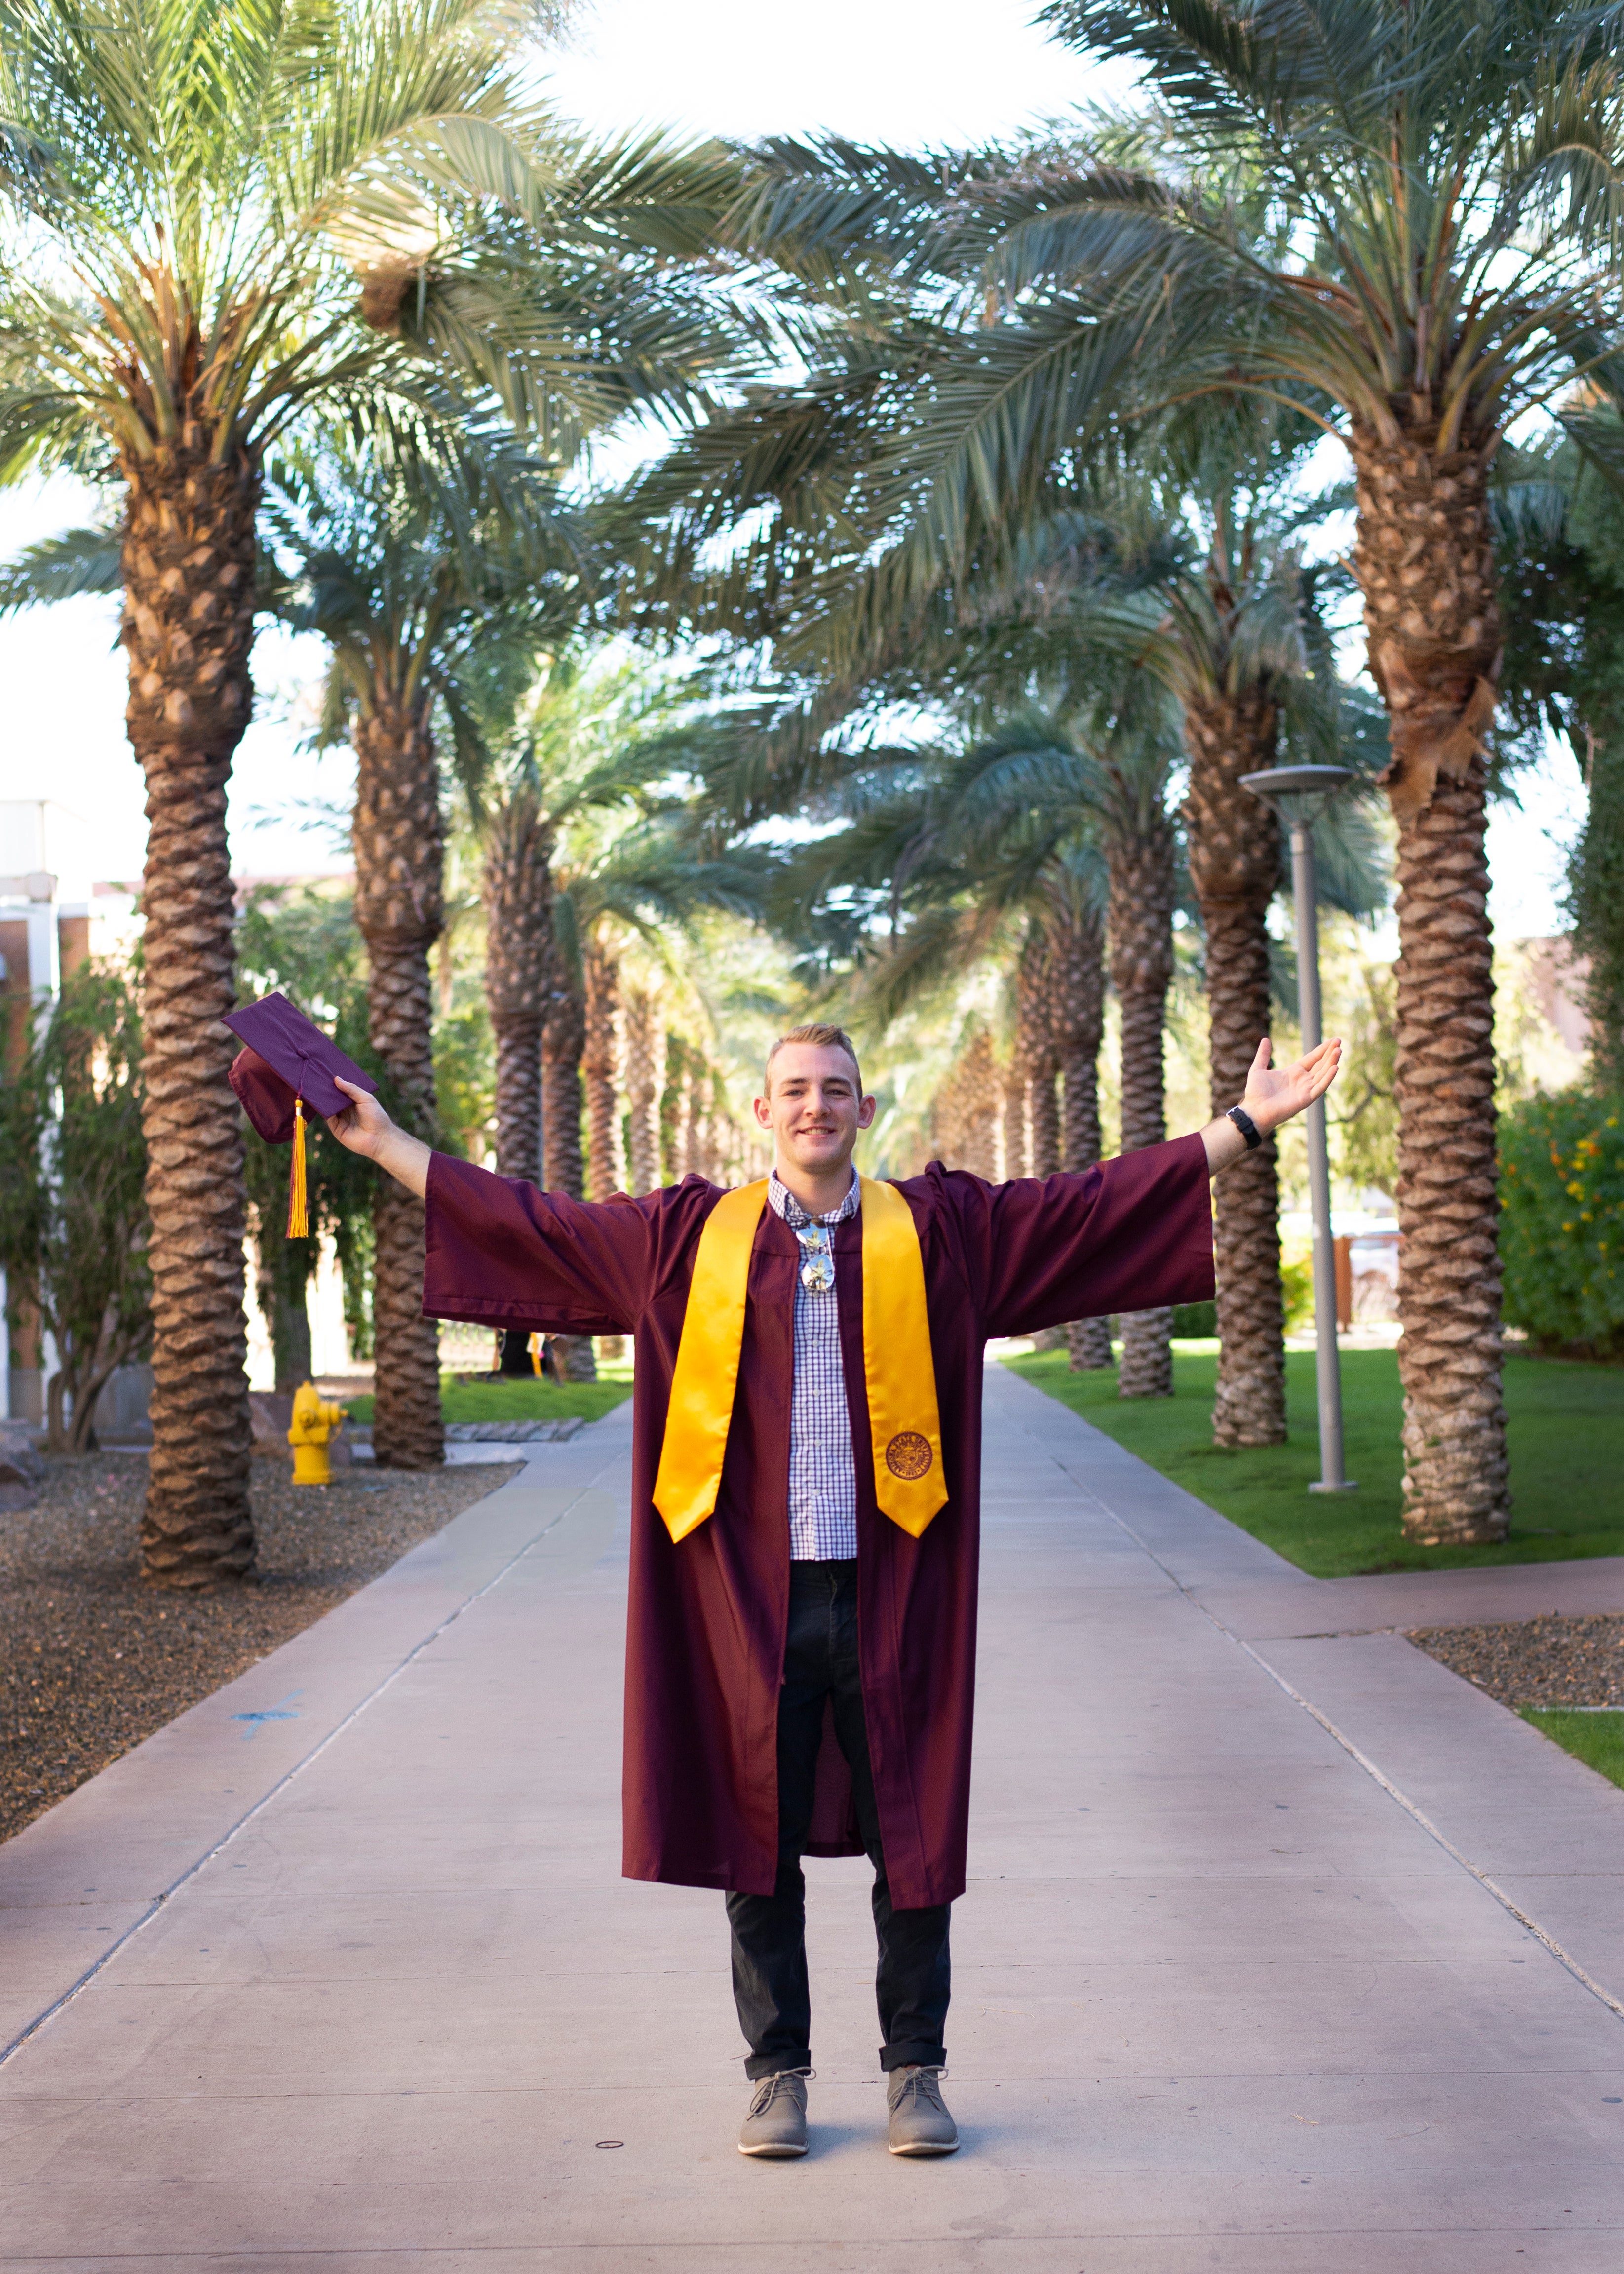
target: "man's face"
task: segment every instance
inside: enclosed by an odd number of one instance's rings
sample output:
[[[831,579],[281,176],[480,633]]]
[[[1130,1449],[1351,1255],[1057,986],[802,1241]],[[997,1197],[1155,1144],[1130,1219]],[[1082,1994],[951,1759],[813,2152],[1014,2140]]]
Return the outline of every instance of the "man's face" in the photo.
[[[857,1073],[849,1057],[838,1047],[792,1043],[780,1049],[771,1065],[769,1096],[756,1098],[753,1107],[760,1126],[772,1131],[778,1162],[814,1174],[826,1173],[850,1160],[859,1130],[868,1127],[876,1116],[876,1099],[859,1096]]]

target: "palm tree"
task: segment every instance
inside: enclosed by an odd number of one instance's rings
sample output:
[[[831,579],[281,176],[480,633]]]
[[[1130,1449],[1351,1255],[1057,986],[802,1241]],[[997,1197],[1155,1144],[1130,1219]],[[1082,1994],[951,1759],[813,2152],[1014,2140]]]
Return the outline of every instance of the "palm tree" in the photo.
[[[556,517],[546,473],[497,436],[484,442],[451,426],[449,441],[381,428],[365,439],[325,435],[318,446],[271,458],[263,516],[281,574],[261,573],[261,593],[293,627],[322,634],[332,655],[320,740],[335,741],[347,727],[357,760],[351,837],[356,863],[356,922],[367,945],[370,1043],[402,1118],[432,1141],[436,1131],[430,957],[442,928],[444,839],[435,717],[447,715],[468,762],[475,764],[466,680],[487,686],[492,658],[539,637],[555,586],[573,613],[581,566],[569,529]],[[425,1205],[388,1178],[377,1178],[374,1196],[375,1457],[385,1465],[421,1469],[443,1459],[437,1324],[421,1317]],[[504,1030],[498,1024],[499,1080]]]
[[[584,1028],[582,1069],[587,1100],[589,1176],[587,1196],[598,1202],[626,1188],[626,1154],[620,1103],[624,1054],[624,1005],[621,998],[618,944],[611,927],[605,923],[589,942],[583,960]]]
[[[645,983],[625,990],[625,1069],[630,1190],[639,1196],[658,1189],[663,1181],[660,1107],[665,1086],[667,1038],[662,996],[657,986]]]
[[[1119,1008],[1121,1148],[1124,1153],[1163,1141],[1166,1136],[1163,1043],[1167,997],[1174,975],[1172,920],[1178,892],[1178,847],[1167,794],[1177,755],[1167,736],[1143,731],[1116,736],[1100,750],[1096,809],[1109,879],[1108,938],[1109,972]],[[1172,1396],[1171,1309],[1162,1308],[1123,1314],[1118,1393],[1123,1397]]]
[[[989,1182],[999,1176],[997,1133],[999,1116],[997,1071],[991,1037],[985,1027],[977,1024],[970,1034],[937,1100],[933,1118],[936,1147],[947,1166],[960,1168]]]
[[[560,914],[568,923],[571,909],[559,910],[555,903],[553,975],[542,1040],[542,1072],[544,1136],[544,1180],[545,1186],[580,1200],[585,1198],[585,1157],[582,1140],[583,1098],[581,1070],[588,1028],[582,967],[560,940]]]
[[[1242,0],[1171,11],[1159,0],[1052,0],[1046,19],[1069,43],[1132,63],[1164,110],[1154,131],[1177,171],[1164,176],[1100,135],[1101,151],[961,180],[956,225],[981,239],[995,322],[943,384],[942,449],[912,454],[911,479],[956,508],[970,468],[990,515],[1042,486],[1056,440],[1199,391],[1251,390],[1286,404],[1342,441],[1358,478],[1353,568],[1364,597],[1369,666],[1387,712],[1392,756],[1385,780],[1398,838],[1400,1174],[1405,1532],[1418,1542],[1493,1542],[1509,1522],[1499,1314],[1491,962],[1484,834],[1502,635],[1488,497],[1491,468],[1507,427],[1606,361],[1619,340],[1611,265],[1620,174],[1614,17],[1506,0],[1469,11],[1454,0],[1367,0],[1339,15],[1257,13]]]
[[[496,1053],[497,1171],[505,1177],[542,1182],[541,1037],[545,1022],[552,945],[552,831],[537,783],[523,779],[485,804],[483,829],[483,893],[486,936],[485,985]]]
[[[1053,1008],[1053,975],[1049,941],[1038,939],[1030,944],[1018,968],[1019,1012],[1018,1044],[1024,1084],[1025,1156],[1026,1172],[1041,1179],[1056,1172],[1062,1165],[1058,1051]]]
[[[693,189],[663,150],[644,162],[570,146],[521,87],[523,15],[477,0],[364,0],[325,10],[297,0],[222,0],[211,8],[154,8],[139,0],[4,0],[0,8],[0,106],[7,123],[0,187],[13,222],[0,283],[0,478],[62,463],[105,475],[120,490],[129,734],[147,782],[150,831],[145,885],[146,1108],[154,1319],[154,1456],[142,1537],[147,1576],[178,1586],[241,1575],[253,1562],[243,1310],[243,1184],[238,1111],[228,1082],[232,907],[225,828],[225,781],[251,711],[256,527],[264,450],[311,406],[415,396],[429,356],[449,353],[530,414],[564,391],[549,383],[596,366],[600,402],[641,393],[650,356],[603,355],[597,341],[631,310],[640,260],[620,220],[642,205],[641,248],[702,235]],[[590,319],[524,282],[538,228],[571,235],[598,288]],[[665,306],[658,345],[688,359],[716,331]],[[703,160],[713,205],[732,166]]]
[[[1104,938],[1093,862],[1079,858],[1079,848],[1060,862],[1052,884],[1049,934],[1050,1028],[1061,1079],[1063,1103],[1062,1161],[1066,1171],[1081,1173],[1099,1162],[1101,1150],[1097,1086],[1097,1063],[1104,1027]],[[1095,1370],[1110,1366],[1113,1357],[1109,1318],[1076,1321],[1066,1330],[1073,1370]]]

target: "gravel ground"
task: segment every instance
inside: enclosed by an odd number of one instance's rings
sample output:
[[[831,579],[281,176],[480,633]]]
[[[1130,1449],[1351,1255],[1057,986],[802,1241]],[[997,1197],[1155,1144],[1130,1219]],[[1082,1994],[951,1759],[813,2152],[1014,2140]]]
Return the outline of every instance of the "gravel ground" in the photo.
[[[1624,1615],[1560,1616],[1553,1615],[1513,1623],[1413,1631],[1409,1637],[1419,1648],[1510,1706],[1624,1706]]]
[[[10,1836],[111,1760],[289,1639],[517,1472],[508,1465],[464,1465],[421,1473],[350,1470],[326,1490],[292,1487],[289,1466],[266,1458],[254,1461],[251,1496],[259,1545],[258,1573],[245,1583],[184,1594],[141,1585],[136,1543],[148,1465],[139,1455],[101,1454],[48,1463],[48,1477],[33,1508],[0,1510],[0,1839]]]

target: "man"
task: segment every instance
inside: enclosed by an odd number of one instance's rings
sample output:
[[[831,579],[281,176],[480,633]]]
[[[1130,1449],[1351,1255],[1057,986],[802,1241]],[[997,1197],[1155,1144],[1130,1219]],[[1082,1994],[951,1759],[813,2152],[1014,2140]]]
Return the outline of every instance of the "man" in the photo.
[[[755,1115],[775,1147],[771,1178],[726,1195],[696,1177],[645,1198],[587,1205],[440,1156],[393,1126],[374,1097],[344,1082],[355,1105],[328,1126],[427,1201],[426,1313],[577,1334],[635,1332],[637,1351],[623,1811],[625,1875],[726,1890],[736,2003],[754,2088],[738,2145],[748,2156],[803,2155],[811,2050],[801,1856],[867,1852],[876,1868],[876,1984],[891,2151],[909,2157],[951,2153],[959,2136],[940,2090],[949,1992],[949,1908],[964,1886],[975,1636],[983,1344],[1078,1317],[1207,1299],[1214,1290],[1209,1178],[1327,1089],[1341,1053],[1334,1040],[1281,1072],[1260,1045],[1242,1103],[1197,1135],[1130,1154],[1084,1173],[996,1186],[937,1164],[896,1186],[857,1178],[853,1149],[876,1110],[844,1031],[802,1026],[772,1046]]]

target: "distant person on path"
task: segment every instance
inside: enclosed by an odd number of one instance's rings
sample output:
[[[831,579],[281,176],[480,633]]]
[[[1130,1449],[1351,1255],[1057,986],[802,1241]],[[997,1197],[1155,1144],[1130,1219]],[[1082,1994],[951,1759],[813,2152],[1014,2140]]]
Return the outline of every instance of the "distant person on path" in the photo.
[[[696,1176],[645,1197],[588,1205],[429,1151],[357,1088],[333,1133],[427,1200],[426,1314],[571,1335],[635,1334],[632,1536],[626,1684],[623,1871],[627,1876],[726,1891],[734,1990],[754,2090],[738,2145],[752,2157],[803,2155],[811,2050],[801,1856],[867,1854],[874,1864],[878,2004],[892,2153],[937,2156],[959,2145],[940,2085],[950,1991],[949,1907],[965,1887],[976,1623],[982,1369],[985,1342],[1086,1317],[1211,1298],[1214,1278],[1208,1178],[1327,1089],[1340,1058],[1335,1040],[1278,1072],[1261,1044],[1241,1105],[1197,1134],[1127,1154],[1085,1172],[995,1184],[939,1165],[895,1185],[858,1177],[853,1148],[876,1112],[846,1034],[815,1024],[774,1043],[754,1112],[776,1147],[771,1178],[726,1193]]]

